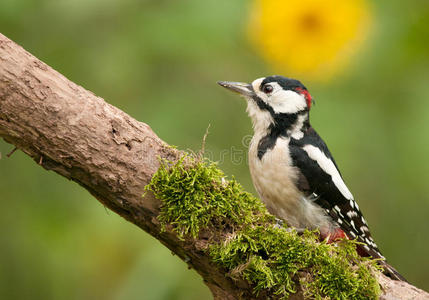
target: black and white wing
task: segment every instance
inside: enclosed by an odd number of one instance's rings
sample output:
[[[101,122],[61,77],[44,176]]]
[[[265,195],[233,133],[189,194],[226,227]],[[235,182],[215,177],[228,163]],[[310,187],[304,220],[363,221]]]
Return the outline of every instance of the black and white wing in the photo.
[[[290,153],[294,164],[300,172],[298,183],[298,187],[308,196],[314,194],[316,203],[325,209],[328,214],[333,220],[347,235],[350,239],[356,239],[360,242],[365,244],[360,251],[369,256],[376,258],[383,258],[369,231],[367,223],[362,214],[350,191],[345,184],[336,164],[331,154],[326,145],[314,129],[310,127],[301,139],[291,139],[290,144]]]
[[[364,244],[363,246],[358,245],[357,250],[360,255],[383,259],[380,263],[383,267],[387,275],[394,279],[405,281],[407,280],[385,261],[373,239],[369,231],[367,223],[352,195],[345,184],[335,162],[326,145],[314,129],[310,127],[304,134],[303,138],[298,140],[292,138],[290,142],[290,152],[294,164],[300,171],[298,182],[298,187],[307,195],[315,194],[315,202],[319,205],[324,208],[333,221],[346,233],[348,237]]]

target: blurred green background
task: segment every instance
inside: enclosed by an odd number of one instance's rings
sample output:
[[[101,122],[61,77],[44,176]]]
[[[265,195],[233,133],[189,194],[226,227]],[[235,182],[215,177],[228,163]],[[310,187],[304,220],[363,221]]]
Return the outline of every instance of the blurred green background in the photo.
[[[248,25],[251,1],[202,0],[106,0],[1,0],[0,5],[0,31],[67,77],[138,119],[149,124],[162,139],[180,148],[198,150],[205,130],[211,124],[206,150],[228,175],[234,175],[250,191],[254,192],[245,160],[236,162],[233,156],[247,151],[242,140],[252,132],[244,102],[216,85],[217,80],[249,81],[279,71],[264,59],[249,40]],[[371,22],[366,42],[329,81],[303,75],[302,79],[318,103],[312,110],[312,123],[329,145],[351,190],[368,220],[375,239],[386,257],[412,283],[428,291],[429,261],[429,196],[428,191],[429,167],[429,4],[426,0],[380,0],[369,3]],[[0,140],[0,238],[0,299],[210,299],[210,294],[199,276],[153,238],[106,209],[80,187],[51,172],[46,172],[18,150],[10,159],[5,156],[14,147]],[[285,69],[280,71],[284,75],[294,74]]]

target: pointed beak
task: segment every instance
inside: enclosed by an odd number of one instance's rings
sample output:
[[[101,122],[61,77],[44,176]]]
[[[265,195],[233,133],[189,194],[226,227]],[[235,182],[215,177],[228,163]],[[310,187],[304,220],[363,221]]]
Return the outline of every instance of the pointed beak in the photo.
[[[255,95],[253,88],[251,84],[238,82],[219,81],[218,84],[223,87],[239,94],[244,96],[251,97]]]

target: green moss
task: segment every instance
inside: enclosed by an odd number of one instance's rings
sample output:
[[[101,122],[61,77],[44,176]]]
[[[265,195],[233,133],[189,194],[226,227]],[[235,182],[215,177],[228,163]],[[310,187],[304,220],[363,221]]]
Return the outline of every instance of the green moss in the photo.
[[[174,163],[163,160],[160,167],[153,177],[146,189],[152,191],[156,197],[162,201],[158,219],[164,226],[168,224],[173,226],[173,230],[177,232],[179,237],[183,238],[187,233],[196,238],[200,229],[209,225],[223,225],[237,226],[257,221],[262,222],[270,219],[274,220],[260,200],[249,193],[244,191],[240,184],[234,179],[227,181],[222,171],[218,169],[215,163],[211,163],[185,155],[178,162]]]
[[[246,279],[253,287],[253,292],[257,294],[267,290],[285,299],[292,293],[296,292],[297,283],[301,284],[305,297],[320,299],[377,299],[380,293],[380,289],[374,275],[378,268],[375,261],[360,257],[356,252],[356,245],[354,241],[344,240],[335,244],[319,243],[318,233],[308,231],[301,235],[283,226],[278,225],[259,200],[247,192],[233,179],[227,181],[224,174],[213,163],[187,156],[174,163],[162,161],[161,166],[146,189],[152,191],[161,202],[159,220],[164,227],[169,226],[182,238],[196,238],[201,229],[217,232],[223,232],[222,236],[214,234],[209,240],[209,245],[206,250],[216,264],[224,268],[229,276],[234,279]]]
[[[255,294],[264,289],[272,289],[274,293],[286,298],[291,293],[296,292],[296,282],[300,281],[307,298],[318,298],[327,297],[331,299],[375,299],[380,291],[372,272],[375,262],[361,257],[355,252],[355,245],[353,241],[344,240],[337,244],[320,243],[316,232],[306,232],[302,235],[298,235],[295,231],[290,231],[272,224],[267,225],[247,226],[222,243],[211,245],[209,251],[214,261],[230,271],[232,277],[241,276],[254,284]],[[311,277],[300,278],[299,271],[306,271]]]

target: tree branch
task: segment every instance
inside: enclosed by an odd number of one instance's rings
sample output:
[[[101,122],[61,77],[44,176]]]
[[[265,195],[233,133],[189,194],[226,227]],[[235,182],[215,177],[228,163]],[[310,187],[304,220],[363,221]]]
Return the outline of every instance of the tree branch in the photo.
[[[199,273],[212,292],[215,299],[264,299],[273,295],[261,293],[257,298],[252,292],[252,287],[244,280],[235,281],[225,276],[224,270],[212,262],[208,254],[201,249],[202,240],[196,239],[180,240],[172,230],[161,231],[161,225],[157,218],[160,211],[160,202],[151,192],[142,197],[145,187],[159,167],[159,157],[175,161],[180,156],[180,152],[170,147],[153,132],[148,125],[137,121],[90,92],[72,82],[33,56],[0,33],[0,137],[30,156],[40,165],[80,184],[104,205],[149,233],[184,260]],[[428,294],[406,283],[393,281],[381,275],[379,282],[383,289],[383,299],[420,299],[429,298]],[[302,299],[302,294],[296,293],[293,298]]]

